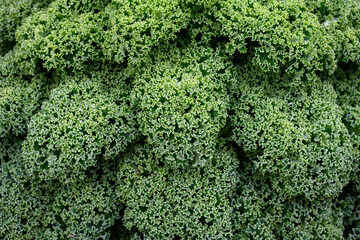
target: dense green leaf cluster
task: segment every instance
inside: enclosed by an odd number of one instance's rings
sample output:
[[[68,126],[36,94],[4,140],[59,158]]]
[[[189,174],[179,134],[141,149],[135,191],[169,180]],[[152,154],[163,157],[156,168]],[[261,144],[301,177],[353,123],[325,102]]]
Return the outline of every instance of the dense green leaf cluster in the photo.
[[[22,20],[24,19],[33,13],[41,10],[45,8],[52,0],[21,0],[17,1],[9,0],[1,0],[0,3],[1,6],[0,11],[0,54],[3,54],[10,50],[15,44],[15,33],[17,29],[21,24]]]
[[[0,238],[8,240],[35,239],[123,239],[128,240],[151,239],[300,239],[360,240],[360,3],[356,0],[245,0],[102,0],[0,0]]]
[[[225,125],[229,106],[229,100],[223,80],[229,77],[228,65],[219,54],[210,49],[196,47],[191,49],[179,50],[174,53],[171,52],[170,59],[166,56],[157,56],[154,64],[137,75],[135,80],[134,99],[136,106],[139,110],[137,117],[141,133],[147,137],[147,141],[153,146],[152,151],[156,152],[157,156],[162,157],[165,164],[172,168],[204,165],[206,161],[210,161],[216,151],[214,151],[220,131]]]
[[[175,238],[186,239],[233,239],[231,220],[233,211],[229,197],[238,183],[237,162],[234,152],[218,145],[217,155],[213,156],[207,164],[201,168],[193,168],[172,170],[161,165],[161,160],[148,150],[149,146],[145,145],[136,148],[127,155],[124,162],[120,163],[118,176],[119,190],[119,197],[122,201],[127,203],[123,219],[127,228],[137,227],[139,231],[144,233],[145,238],[152,239],[171,239]]]
[[[1,167],[0,206],[0,214],[1,226],[0,233],[3,239],[97,239],[106,239],[110,237],[109,227],[112,226],[117,218],[122,206],[118,199],[112,182],[114,181],[114,174],[109,168],[107,172],[100,174],[95,168],[90,171],[85,178],[74,182],[63,184],[57,181],[50,182],[46,182],[39,180],[30,180],[20,163],[14,161],[5,163]]]
[[[255,69],[249,70],[246,66],[240,69],[238,88],[234,88],[235,95],[233,104],[234,108],[233,125],[234,140],[242,146],[248,157],[253,159],[255,173],[269,178],[278,193],[293,197],[303,196],[309,199],[327,197],[331,197],[339,193],[349,181],[350,174],[355,167],[353,143],[349,132],[342,120],[343,112],[336,102],[337,95],[331,84],[324,82],[315,82],[307,89],[289,87],[285,88],[287,80],[274,86],[270,81],[273,77],[259,77]]]
[[[274,193],[272,186],[262,179],[258,180],[249,180],[249,174],[241,182],[238,190],[238,194],[234,197],[233,204],[235,211],[234,218],[234,222],[236,230],[236,239],[343,239],[343,213],[342,208],[338,207],[335,203],[327,201],[311,202],[307,200],[301,201],[280,197]]]
[[[102,86],[95,81],[91,81],[83,77],[81,80],[68,79],[52,91],[48,101],[44,102],[39,113],[32,116],[31,121],[28,126],[28,133],[25,141],[23,144],[23,150],[24,162],[31,176],[46,180],[57,179],[63,181],[67,181],[74,178],[79,178],[79,174],[91,167],[96,165],[100,157],[104,159],[108,159],[123,151],[128,143],[134,139],[135,132],[128,105],[118,105],[109,97],[105,94],[101,92]]]

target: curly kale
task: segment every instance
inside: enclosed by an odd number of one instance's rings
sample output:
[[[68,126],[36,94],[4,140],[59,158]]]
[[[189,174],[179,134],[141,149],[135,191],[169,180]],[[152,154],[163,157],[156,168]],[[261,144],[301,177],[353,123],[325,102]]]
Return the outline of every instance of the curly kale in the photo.
[[[356,0],[197,0],[0,0],[0,240],[53,239],[125,240],[188,239],[254,239],[265,240],[272,239],[353,240],[360,239],[360,2]]]

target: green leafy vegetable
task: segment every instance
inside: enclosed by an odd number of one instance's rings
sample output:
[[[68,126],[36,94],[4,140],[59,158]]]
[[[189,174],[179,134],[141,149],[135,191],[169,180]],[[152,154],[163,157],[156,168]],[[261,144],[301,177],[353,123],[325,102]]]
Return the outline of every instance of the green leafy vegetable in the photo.
[[[10,240],[55,239],[103,240],[178,239],[251,239],[266,240],[270,239],[353,240],[360,239],[360,2],[356,0],[197,0],[0,0],[0,239]]]

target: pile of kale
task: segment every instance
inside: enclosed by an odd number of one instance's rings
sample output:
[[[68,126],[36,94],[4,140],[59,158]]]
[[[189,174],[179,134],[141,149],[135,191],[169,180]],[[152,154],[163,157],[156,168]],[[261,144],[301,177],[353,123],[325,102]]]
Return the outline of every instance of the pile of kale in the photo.
[[[47,240],[66,239],[175,239],[263,239],[354,240],[360,238],[360,2],[355,0],[15,0],[0,0],[0,238],[6,240],[41,239]]]

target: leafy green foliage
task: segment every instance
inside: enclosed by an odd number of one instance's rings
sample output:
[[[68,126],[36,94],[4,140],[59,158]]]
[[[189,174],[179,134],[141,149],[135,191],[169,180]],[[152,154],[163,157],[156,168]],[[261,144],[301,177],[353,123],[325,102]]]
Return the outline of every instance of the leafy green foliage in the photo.
[[[41,74],[29,79],[29,80],[19,77],[8,77],[1,79],[0,84],[0,158],[0,162],[4,161],[12,156],[18,149],[21,145],[21,140],[27,135],[27,128],[31,118],[39,109],[42,101],[47,97],[50,90],[56,84]]]
[[[340,67],[339,69],[334,77],[331,77],[330,82],[332,82],[339,96],[338,101],[339,105],[341,105],[344,111],[343,121],[352,135],[355,141],[360,145],[360,109],[359,105],[360,99],[360,71],[357,69],[342,70]]]
[[[342,0],[330,1],[316,0],[314,1],[305,1],[311,11],[317,16],[319,20],[325,27],[329,34],[333,35],[333,39],[336,43],[333,47],[336,51],[336,53],[340,61],[348,62],[350,61],[360,63],[359,52],[360,43],[359,39],[360,35],[360,19],[359,2],[355,0],[346,1]]]
[[[46,97],[48,87],[44,86],[47,80],[44,76],[38,75],[31,79],[30,83],[23,79],[18,77],[16,78],[5,78],[0,83],[1,92],[0,93],[0,114],[1,118],[0,123],[0,138],[3,138],[11,134],[15,136],[24,135],[26,132],[28,123],[31,117],[38,109],[42,100]]]
[[[226,92],[226,87],[223,81],[229,76],[226,64],[218,52],[214,52],[210,49],[200,48],[192,48],[173,53],[169,60],[158,61],[154,66],[144,71],[136,81],[135,100],[140,110],[137,117],[141,132],[147,137],[147,141],[153,146],[157,156],[162,157],[165,164],[173,168],[193,166],[201,166],[212,159],[220,130],[225,126],[229,101]]]
[[[290,200],[274,194],[272,187],[267,184],[264,180],[252,180],[248,171],[247,177],[245,173],[237,191],[238,193],[234,198],[233,202],[234,210],[234,225],[237,230],[235,239],[342,239],[343,231],[342,211],[332,202],[325,201],[314,203],[307,201],[298,201]]]
[[[122,207],[116,197],[114,189],[112,173],[108,171],[108,174],[99,175],[94,172],[89,176],[82,180],[68,184],[61,184],[58,182],[44,182],[37,180],[29,181],[21,165],[17,163],[11,162],[2,165],[1,172],[0,199],[0,222],[2,223],[0,227],[0,235],[6,239],[83,239],[87,238],[94,239],[107,239],[110,235],[108,228],[113,225],[116,218],[119,218],[119,213]]]
[[[53,179],[64,181],[77,178],[86,170],[90,167],[95,166],[100,156],[106,159],[116,156],[116,154],[124,150],[126,146],[134,137],[134,127],[131,120],[127,106],[118,105],[110,98],[105,94],[101,92],[101,84],[86,78],[77,83],[74,79],[68,79],[65,83],[53,90],[48,101],[44,103],[40,112],[32,117],[31,121],[28,128],[29,132],[23,146],[23,153],[26,166],[30,174],[44,180]]]
[[[247,156],[254,159],[255,169],[257,173],[269,178],[276,188],[278,192],[293,197],[302,195],[309,199],[336,196],[349,181],[349,177],[354,167],[354,150],[349,132],[342,120],[342,110],[336,103],[336,93],[331,85],[321,82],[316,82],[309,88],[290,88],[284,89],[281,84],[273,85],[268,79],[257,76],[256,70],[251,71],[247,66],[239,70],[239,86],[235,88],[234,109],[235,114],[232,119],[233,124],[234,140],[242,146]]]
[[[231,225],[232,210],[228,196],[231,195],[238,181],[237,170],[237,161],[232,151],[219,146],[218,153],[202,168],[170,171],[166,166],[161,166],[161,161],[148,151],[147,145],[138,147],[125,158],[125,162],[121,162],[118,176],[119,182],[119,195],[122,200],[127,203],[123,219],[126,227],[130,229],[136,226],[148,239],[171,239],[175,238],[184,239],[214,238],[221,239],[229,239],[233,237]]]
[[[285,72],[296,79],[300,78],[311,79],[315,77],[316,71],[327,71],[331,73],[335,70],[337,58],[345,60],[359,61],[359,31],[356,19],[360,17],[359,6],[356,1],[338,1],[337,7],[345,10],[334,11],[340,16],[340,20],[330,19],[334,15],[329,12],[325,17],[326,10],[331,8],[329,1],[321,1],[317,4],[312,4],[312,8],[320,7],[317,11],[307,7],[305,2],[317,2],[315,1],[239,1],[229,0],[221,3],[221,9],[217,14],[219,21],[223,23],[222,34],[230,37],[227,45],[229,53],[233,54],[236,50],[241,53],[246,53],[253,56],[251,62],[265,71]],[[344,15],[340,15],[342,11],[346,11]],[[324,19],[319,20],[319,15]],[[312,10],[318,13],[314,14]]]
[[[344,217],[344,224],[345,228],[344,235],[348,237],[347,238],[352,240],[354,239],[358,239],[360,235],[360,200],[360,185],[358,180],[357,182],[349,186],[351,187],[349,193],[340,199],[339,200],[337,204],[342,210]]]
[[[359,0],[198,0],[0,0],[0,239],[12,240],[33,239],[88,239],[92,240],[187,239],[298,239],[355,240],[360,238],[360,6]]]
[[[107,23],[108,29],[105,33],[106,37],[103,48],[106,56],[115,61],[121,63],[126,59],[129,63],[135,64],[140,63],[143,59],[150,51],[152,47],[175,38],[175,33],[186,27],[186,25],[189,20],[188,10],[180,8],[180,0],[137,0],[133,1],[119,0],[114,0],[105,10],[106,16],[108,20]]]
[[[11,49],[15,44],[15,32],[17,28],[21,25],[22,20],[35,12],[37,12],[42,9],[46,7],[52,0],[21,0],[17,1],[9,0],[1,0],[0,3],[1,8],[0,9],[0,55],[2,55]]]
[[[37,59],[44,61],[44,66],[48,69],[63,69],[68,68],[83,69],[86,63],[97,61],[102,62],[107,60],[122,63],[126,57],[129,62],[136,64],[150,51],[152,46],[163,40],[168,40],[175,37],[174,33],[186,24],[187,14],[179,8],[177,1],[126,1],[122,0],[116,1],[91,1],[85,2],[58,0],[51,4],[47,10],[38,13],[28,18],[24,24],[17,30],[16,38],[20,46],[21,60],[26,61]],[[171,16],[165,15],[171,11]]]
[[[344,189],[343,194],[339,200],[338,205],[343,209],[345,230],[344,235],[351,240],[360,238],[360,110],[359,106],[360,96],[360,73],[358,68],[350,65],[343,69],[339,68],[335,75],[329,79],[334,85],[334,87],[339,95],[338,102],[344,110],[343,121],[351,135],[354,146],[358,151],[353,155],[357,157],[357,167],[352,175],[350,184]]]

